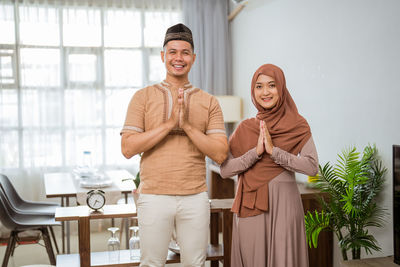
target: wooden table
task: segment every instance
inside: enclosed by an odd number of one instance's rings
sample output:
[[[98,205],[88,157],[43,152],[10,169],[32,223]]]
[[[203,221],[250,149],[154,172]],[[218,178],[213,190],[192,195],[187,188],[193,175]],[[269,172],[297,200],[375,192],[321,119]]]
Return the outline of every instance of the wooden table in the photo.
[[[66,254],[57,256],[57,267],[62,267],[79,266],[83,267],[92,266],[138,266],[141,262],[130,260],[129,254],[129,250],[120,250],[120,261],[117,263],[108,263],[108,252],[90,252],[90,220],[108,218],[124,218],[136,216],[136,210],[134,205],[128,204],[121,204],[119,205],[105,205],[102,212],[91,212],[87,206],[67,207],[57,208],[56,215],[56,221],[78,221],[79,243],[79,254]],[[225,267],[230,267],[231,229],[232,231],[232,214],[230,211],[233,199],[225,199],[223,200],[211,200],[211,214],[218,214],[222,215],[223,221],[223,245],[219,244],[218,236],[218,232],[211,231],[211,243],[208,247],[207,254],[207,260],[211,260],[213,265],[222,259]],[[166,263],[175,263],[180,262],[179,255],[169,251]],[[211,229],[216,226],[211,223]]]
[[[76,197],[79,189],[79,185],[75,178],[71,173],[67,172],[59,172],[55,173],[44,173],[44,180],[46,196],[48,198],[61,198],[61,207],[70,207],[70,197]],[[104,173],[111,178],[113,182],[113,187],[120,191],[124,195],[126,204],[127,202],[128,195],[136,187],[132,181],[128,181],[122,182],[122,179],[129,178],[135,178],[132,174],[125,170],[109,170]],[[62,223],[62,252],[65,253],[65,246],[66,248],[66,253],[70,254],[70,226],[69,221],[66,221],[66,224]],[[127,234],[126,242],[128,245],[129,239]],[[124,224],[126,225],[126,230],[128,233],[128,224]],[[65,238],[66,240],[66,247],[65,244]],[[106,187],[104,190],[108,190]]]
[[[318,248],[308,248],[309,260],[309,267],[333,267],[333,232],[323,231],[319,235]],[[226,198],[233,198],[235,186],[234,184],[236,177],[232,179],[223,179],[220,175],[220,169],[218,166],[210,164],[208,168],[210,180],[209,183],[209,197],[213,199],[217,198],[221,199]],[[319,190],[306,187],[303,183],[298,183],[298,188],[301,195],[304,213],[308,211],[312,212],[320,209],[320,206],[317,197],[323,195]],[[219,219],[212,215],[210,220],[217,224]],[[212,267],[219,266],[217,265],[212,265]]]

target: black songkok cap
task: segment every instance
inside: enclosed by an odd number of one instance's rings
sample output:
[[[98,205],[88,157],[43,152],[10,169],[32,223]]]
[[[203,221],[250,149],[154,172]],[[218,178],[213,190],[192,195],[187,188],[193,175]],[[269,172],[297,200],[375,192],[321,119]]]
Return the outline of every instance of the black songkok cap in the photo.
[[[169,41],[174,40],[181,40],[186,41],[190,43],[193,49],[194,49],[192,34],[191,30],[188,27],[181,23],[179,23],[167,29],[164,41],[163,48]]]

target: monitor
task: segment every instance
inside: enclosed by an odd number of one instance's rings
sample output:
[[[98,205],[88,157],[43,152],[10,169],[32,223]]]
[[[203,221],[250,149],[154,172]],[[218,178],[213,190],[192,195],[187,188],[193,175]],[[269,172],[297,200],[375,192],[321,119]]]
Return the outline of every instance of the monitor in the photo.
[[[393,202],[393,226],[394,248],[394,261],[396,264],[400,264],[400,145],[393,145]]]

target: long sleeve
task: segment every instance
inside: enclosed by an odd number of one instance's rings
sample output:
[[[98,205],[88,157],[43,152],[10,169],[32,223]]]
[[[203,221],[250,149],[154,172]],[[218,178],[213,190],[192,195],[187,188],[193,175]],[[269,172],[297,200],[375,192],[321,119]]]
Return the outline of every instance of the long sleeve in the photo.
[[[316,175],[318,172],[318,157],[315,145],[311,136],[310,138],[297,156],[283,150],[277,147],[274,147],[271,157],[273,161],[286,169],[290,171],[301,173],[312,176]]]
[[[256,148],[252,148],[254,149],[251,149],[240,157],[234,158],[229,152],[229,155],[227,159],[222,163],[220,167],[221,177],[226,178],[228,178],[243,172],[245,171],[256,163],[261,157],[258,157],[256,150]]]

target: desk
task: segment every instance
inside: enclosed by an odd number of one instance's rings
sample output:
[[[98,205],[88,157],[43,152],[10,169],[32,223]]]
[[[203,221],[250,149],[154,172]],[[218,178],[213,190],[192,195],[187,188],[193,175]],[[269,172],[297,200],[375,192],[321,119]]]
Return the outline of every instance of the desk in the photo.
[[[108,257],[107,252],[100,252],[90,253],[90,220],[108,218],[124,218],[136,216],[136,209],[134,205],[124,204],[119,205],[105,205],[102,212],[91,212],[87,206],[69,207],[65,207],[57,208],[56,213],[56,221],[78,221],[79,241],[79,254],[66,254],[57,256],[57,267],[62,267],[79,266],[83,267],[94,266],[117,266],[121,267],[130,266],[138,266],[141,262],[130,260],[129,254],[129,250],[120,250],[120,263],[108,263]],[[233,199],[227,199],[225,200],[211,200],[211,208],[210,210],[212,214],[222,214],[223,222],[223,245],[213,242],[209,246],[207,252],[207,260],[209,260],[214,264],[221,260],[224,262],[224,267],[230,267],[230,254],[232,215],[230,211]],[[166,263],[175,263],[180,262],[179,255],[169,252]],[[211,239],[218,242],[218,232],[216,238],[214,235]],[[212,228],[215,226],[211,224],[210,227]]]
[[[309,267],[333,267],[333,233],[329,231],[322,231],[319,236],[318,244],[318,248],[308,248],[309,260]],[[209,196],[211,199],[216,198],[224,199],[225,198],[234,198],[234,179],[223,179],[220,175],[220,169],[218,166],[210,164],[208,167],[210,180],[210,187]],[[323,196],[322,193],[315,189],[307,188],[303,183],[298,183],[298,188],[301,196],[304,212],[317,210],[321,208],[316,196]],[[211,216],[211,222],[218,223],[218,218],[212,215]]]
[[[70,207],[70,197],[76,197],[78,192],[79,187],[78,183],[75,178],[71,173],[61,172],[56,173],[44,173],[44,180],[46,196],[48,198],[61,198],[61,207]],[[109,171],[105,171],[105,174],[110,177],[113,181],[113,186],[119,190],[124,194],[125,198],[125,202],[127,203],[128,195],[136,187],[132,181],[128,181],[122,182],[122,179],[131,178],[135,178],[132,174],[125,170],[111,170]],[[62,223],[62,252],[65,253],[65,234],[66,236],[66,250],[69,255],[70,251],[70,228],[69,221],[67,221]],[[128,234],[126,238],[126,242],[128,245],[129,239]],[[126,224],[126,232],[130,232],[128,230],[128,224]],[[104,190],[108,190],[105,187]]]

